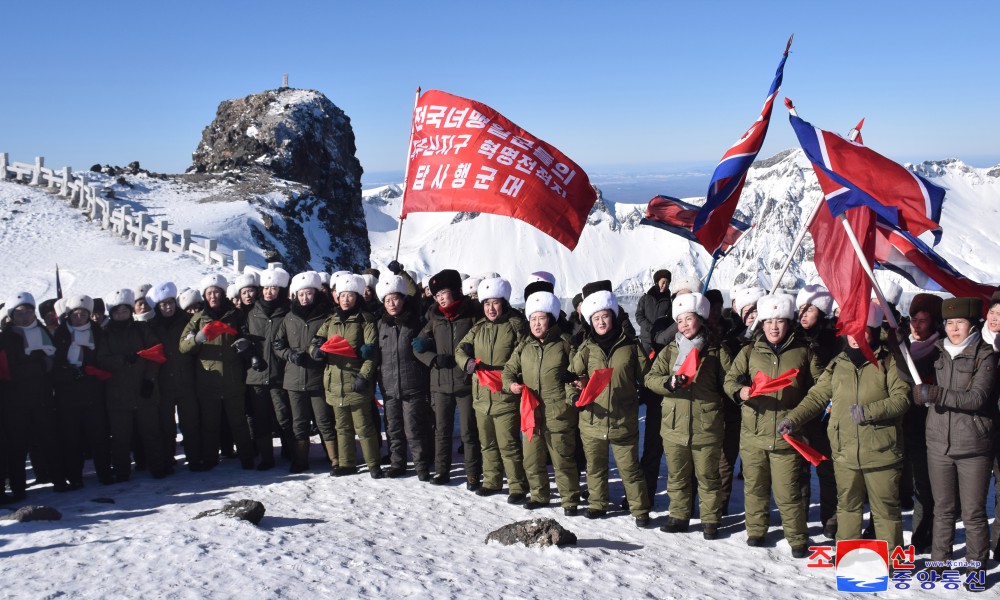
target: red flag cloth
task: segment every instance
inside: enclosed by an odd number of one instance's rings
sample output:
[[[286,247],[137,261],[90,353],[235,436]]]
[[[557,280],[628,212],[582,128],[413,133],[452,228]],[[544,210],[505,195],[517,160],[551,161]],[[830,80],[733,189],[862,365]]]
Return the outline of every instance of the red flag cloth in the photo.
[[[224,334],[228,334],[234,336],[239,333],[231,326],[221,321],[211,321],[203,327],[202,332],[205,334],[206,340],[211,341]]]
[[[92,376],[101,381],[106,381],[112,377],[112,373],[87,365],[89,366],[84,366],[83,371],[86,375]]]
[[[829,458],[803,442],[796,439],[787,434],[783,434],[783,438],[806,460],[814,466],[819,466],[820,463],[825,460],[829,460]]]
[[[529,441],[532,439],[535,427],[535,418],[534,411],[539,407],[539,401],[527,386],[523,386],[520,410],[521,418],[521,431],[525,433]]]
[[[878,364],[865,338],[865,333],[872,290],[872,285],[857,256],[842,224],[833,217],[827,202],[823,202],[809,230],[815,246],[814,264],[823,282],[841,308],[836,327],[838,335],[850,335],[856,340],[863,355],[873,364]],[[871,210],[866,207],[848,209],[844,214],[855,232],[869,264],[872,265],[875,252],[875,219]],[[824,194],[837,193],[840,188],[837,184],[825,176],[821,170],[814,169]]]
[[[10,381],[10,374],[8,361],[6,351],[0,351],[0,380],[6,381]]]
[[[477,366],[475,370],[478,381],[480,386],[485,387],[494,393],[500,392],[502,388],[502,372],[483,368],[480,368],[481,363],[480,359],[474,359]]]
[[[586,386],[575,404],[576,407],[582,407],[594,402],[599,395],[607,388],[610,383],[614,370],[613,368],[597,369],[592,374]]]
[[[674,375],[683,375],[688,378],[689,382],[693,382],[697,373],[699,358],[699,352],[697,348],[692,348],[680,367]]]
[[[692,230],[693,225],[700,208],[669,196],[657,195],[648,203],[644,217],[639,224],[653,226],[670,232],[692,241],[699,242]],[[734,244],[750,229],[751,225],[732,218],[722,240],[720,247],[721,254],[725,255]]]
[[[754,376],[749,395],[754,396],[767,394],[778,391],[789,386],[798,374],[799,370],[793,368],[777,376],[773,379],[761,371],[756,372]]]
[[[351,358],[357,358],[358,356],[356,352],[347,340],[341,336],[335,334],[328,339],[320,348],[323,352]]]
[[[515,218],[530,224],[572,250],[576,247],[590,211],[598,198],[584,170],[555,147],[532,135],[487,105],[437,90],[429,90],[420,97],[414,113],[412,143],[410,148],[408,174],[401,218],[415,212],[482,212]]]
[[[161,364],[165,363],[167,360],[164,353],[164,347],[162,343],[159,343],[149,348],[138,351],[137,355],[148,360]]]

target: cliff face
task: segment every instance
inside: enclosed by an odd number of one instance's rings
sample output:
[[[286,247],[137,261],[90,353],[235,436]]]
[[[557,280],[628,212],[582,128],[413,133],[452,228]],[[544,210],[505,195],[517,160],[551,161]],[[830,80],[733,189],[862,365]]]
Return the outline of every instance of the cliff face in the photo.
[[[238,178],[244,182],[255,182],[245,193],[261,214],[262,225],[254,224],[254,237],[271,259],[279,259],[295,270],[361,270],[369,265],[370,247],[361,199],[361,166],[355,155],[355,140],[349,117],[322,94],[317,91],[282,88],[222,102],[212,123],[205,128],[189,172]],[[274,182],[274,178],[301,185],[290,185]]]

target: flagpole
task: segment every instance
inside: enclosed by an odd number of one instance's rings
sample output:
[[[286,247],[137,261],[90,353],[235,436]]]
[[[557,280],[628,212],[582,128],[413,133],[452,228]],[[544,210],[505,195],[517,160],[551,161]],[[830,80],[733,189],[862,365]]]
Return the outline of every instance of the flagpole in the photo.
[[[749,228],[745,231],[740,236],[729,248],[726,252],[722,253],[720,251],[721,256],[713,255],[709,270],[704,282],[702,290],[702,295],[708,291],[711,278],[718,262],[728,256],[736,246],[740,242],[747,237],[750,232],[755,228],[756,224],[752,223]]]
[[[401,202],[400,213],[397,230],[397,236],[394,260],[398,262],[401,242],[401,235],[404,218],[403,213],[406,202],[406,195],[408,187],[408,177],[412,146],[415,129],[415,111],[419,100],[421,89],[418,85],[415,94],[413,113],[411,115],[411,128],[408,143],[406,161],[404,171],[403,194]]]

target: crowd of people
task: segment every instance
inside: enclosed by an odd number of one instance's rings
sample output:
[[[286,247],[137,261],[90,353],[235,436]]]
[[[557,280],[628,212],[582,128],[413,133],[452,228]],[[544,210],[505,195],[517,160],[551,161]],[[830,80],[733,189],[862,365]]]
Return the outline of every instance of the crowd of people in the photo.
[[[63,493],[84,487],[84,461],[90,459],[100,484],[128,481],[136,467],[156,478],[171,476],[178,464],[177,431],[182,434],[183,462],[190,471],[211,471],[228,454],[245,469],[270,470],[283,460],[293,474],[310,470],[310,438],[317,433],[332,476],[355,475],[362,461],[373,479],[402,477],[411,465],[419,481],[442,486],[451,480],[456,412],[466,490],[487,498],[507,490],[507,502],[535,510],[551,505],[550,464],[564,515],[600,519],[620,505],[646,528],[665,456],[669,515],[660,530],[666,533],[687,532],[696,509],[704,539],[715,540],[729,505],[740,458],[748,546],[761,546],[768,530],[772,496],[793,557],[807,557],[811,467],[791,443],[798,439],[832,459],[815,466],[824,536],[838,540],[862,538],[866,503],[872,515],[868,533],[894,547],[903,545],[903,510],[913,510],[911,545],[937,562],[951,559],[957,518],[964,522],[967,562],[1000,558],[1000,522],[990,532],[987,502],[991,476],[1000,477],[997,436],[1000,293],[985,307],[981,299],[915,295],[898,334],[887,326],[878,302],[871,303],[865,337],[873,357],[852,336],[837,336],[834,298],[819,284],[776,295],[755,287],[733,288],[729,307],[718,289],[702,293],[699,279],[658,270],[632,316],[621,307],[609,281],[592,282],[576,295],[569,316],[562,309],[551,273],[531,273],[522,311],[511,306],[511,283],[494,273],[472,278],[444,269],[420,285],[395,261],[386,273],[289,273],[276,265],[229,281],[220,275],[205,277],[196,288],[179,289],[172,281],[117,291],[102,299],[76,294],[38,304],[28,291],[7,299],[0,342],[0,478],[6,482],[0,501],[8,505],[26,500],[28,457],[36,479]],[[624,484],[625,500],[609,497],[610,455]],[[904,365],[900,344],[905,344],[920,376],[918,384]],[[645,430],[640,437],[640,404],[645,404]],[[898,289],[888,304],[895,313]]]

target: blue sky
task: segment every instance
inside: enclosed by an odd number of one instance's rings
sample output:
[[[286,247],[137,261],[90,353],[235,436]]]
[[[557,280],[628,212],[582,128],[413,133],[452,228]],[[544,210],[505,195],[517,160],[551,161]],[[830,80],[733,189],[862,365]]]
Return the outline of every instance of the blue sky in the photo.
[[[415,87],[440,89],[487,103],[529,131],[554,144],[589,171],[659,172],[713,164],[757,116],[789,33],[796,34],[780,95],[793,98],[802,117],[818,126],[842,132],[866,116],[865,142],[882,154],[904,161],[958,157],[978,167],[1000,163],[1000,121],[997,117],[1000,2],[930,2],[546,2],[299,2],[53,2],[37,1],[22,19],[4,20],[5,71],[0,119],[0,149],[21,162],[43,154],[49,166],[140,163],[157,172],[182,172],[220,101],[278,87],[286,71],[292,86],[320,90],[352,118],[360,161],[368,174],[402,170]],[[780,96],[762,157],[796,145]]]

